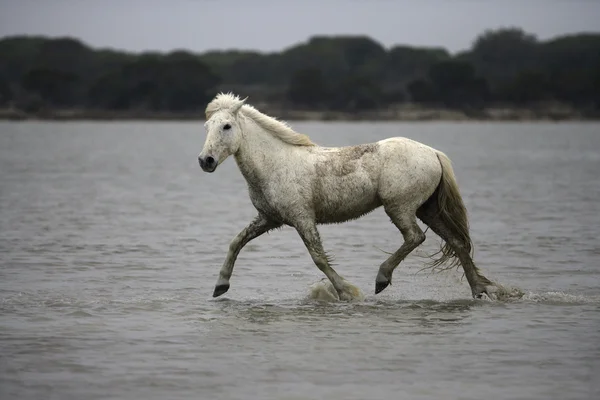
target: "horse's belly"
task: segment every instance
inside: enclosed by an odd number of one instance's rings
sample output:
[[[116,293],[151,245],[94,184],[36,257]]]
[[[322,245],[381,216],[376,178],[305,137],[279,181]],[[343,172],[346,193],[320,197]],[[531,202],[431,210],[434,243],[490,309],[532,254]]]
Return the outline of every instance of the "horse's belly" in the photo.
[[[318,223],[334,223],[343,222],[351,219],[355,219],[373,210],[381,205],[381,201],[375,188],[370,181],[364,181],[346,185],[342,184],[333,186],[331,190],[316,195],[314,206]]]

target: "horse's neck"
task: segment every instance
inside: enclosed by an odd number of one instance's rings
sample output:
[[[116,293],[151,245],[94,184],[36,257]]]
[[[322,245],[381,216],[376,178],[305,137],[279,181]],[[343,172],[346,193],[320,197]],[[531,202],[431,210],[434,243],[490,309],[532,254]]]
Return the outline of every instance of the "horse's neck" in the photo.
[[[244,125],[243,138],[238,151],[235,155],[236,162],[243,175],[250,185],[260,185],[262,181],[268,180],[273,172],[280,169],[282,163],[291,162],[295,151],[294,147],[280,140],[253,122],[247,121]]]

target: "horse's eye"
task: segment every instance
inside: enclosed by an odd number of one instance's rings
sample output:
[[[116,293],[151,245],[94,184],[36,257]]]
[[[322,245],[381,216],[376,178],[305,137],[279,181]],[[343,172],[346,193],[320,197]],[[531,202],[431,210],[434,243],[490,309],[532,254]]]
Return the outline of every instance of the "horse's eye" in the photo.
[[[225,124],[223,128],[225,130],[229,130],[231,127],[231,125],[229,124]]]

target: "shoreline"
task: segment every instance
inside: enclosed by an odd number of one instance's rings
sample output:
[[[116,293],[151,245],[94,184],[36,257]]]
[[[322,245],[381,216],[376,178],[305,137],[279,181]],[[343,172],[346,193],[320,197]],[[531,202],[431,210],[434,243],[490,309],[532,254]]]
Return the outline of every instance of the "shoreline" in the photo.
[[[564,106],[533,108],[499,107],[492,107],[472,113],[463,111],[438,108],[429,108],[412,105],[402,105],[398,107],[354,113],[350,112],[325,111],[286,109],[260,104],[257,108],[269,115],[285,121],[393,121],[397,122],[440,121],[502,121],[506,122],[551,121],[600,121],[600,111],[590,113]],[[29,113],[15,109],[0,109],[0,120],[9,121],[205,121],[204,111],[188,112],[153,112],[140,110],[118,111],[74,109],[70,110],[46,110],[41,112]]]

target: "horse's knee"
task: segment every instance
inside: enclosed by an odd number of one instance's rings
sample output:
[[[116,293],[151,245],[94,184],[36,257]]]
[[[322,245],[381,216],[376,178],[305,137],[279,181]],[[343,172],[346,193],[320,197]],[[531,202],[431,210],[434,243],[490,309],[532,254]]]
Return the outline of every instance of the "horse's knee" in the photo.
[[[470,246],[463,242],[463,241],[453,238],[448,241],[448,243],[453,250],[458,254],[463,253],[469,253],[470,249]]]
[[[406,243],[414,247],[416,247],[420,245],[426,240],[426,236],[425,234],[421,229],[417,228],[412,230],[406,235],[405,240]]]
[[[422,232],[419,228],[419,230],[415,238],[415,244],[418,245],[422,244],[426,239],[426,236],[424,232]]]

